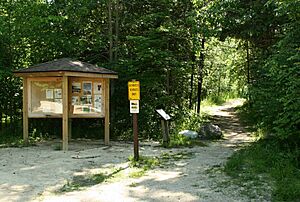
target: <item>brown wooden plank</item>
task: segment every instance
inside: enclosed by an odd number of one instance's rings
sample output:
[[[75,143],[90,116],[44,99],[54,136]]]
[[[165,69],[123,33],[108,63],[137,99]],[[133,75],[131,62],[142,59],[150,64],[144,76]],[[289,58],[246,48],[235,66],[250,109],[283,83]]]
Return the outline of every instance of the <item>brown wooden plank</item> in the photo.
[[[64,76],[65,75],[68,76],[81,77],[96,78],[106,78],[117,79],[118,77],[118,75],[110,74],[100,74],[90,73],[74,72],[65,72]]]
[[[57,72],[40,72],[22,73],[14,73],[15,76],[24,77],[32,77],[30,78],[39,77],[61,77],[65,76],[80,77],[97,78],[106,78],[117,79],[118,77],[118,75],[110,74],[102,74],[92,73],[74,72],[70,72],[61,71]]]
[[[69,112],[68,101],[68,78],[69,77],[65,76],[63,78],[63,118],[62,122],[63,128],[62,134],[63,144],[63,150],[66,151],[68,150],[68,141],[69,131],[68,133],[69,128],[68,124],[69,120],[69,115],[68,110]]]
[[[28,80],[27,78],[23,78],[23,139],[25,143],[28,143]]]
[[[105,134],[104,141],[105,145],[109,145],[110,131],[110,126],[108,125],[110,125],[109,108],[109,95],[110,89],[109,84],[110,86],[110,81],[108,78],[105,83]]]

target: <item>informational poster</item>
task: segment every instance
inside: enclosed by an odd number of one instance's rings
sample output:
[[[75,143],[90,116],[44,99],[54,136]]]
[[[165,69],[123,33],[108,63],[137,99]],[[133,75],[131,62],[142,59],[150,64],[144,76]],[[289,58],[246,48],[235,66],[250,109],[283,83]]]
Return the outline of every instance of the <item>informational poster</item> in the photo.
[[[62,104],[62,99],[54,99],[54,102],[57,103]]]
[[[95,95],[98,94],[96,95],[102,94],[102,84],[98,82],[95,82],[94,85],[94,93]]]
[[[92,95],[92,82],[83,82],[83,95]]]
[[[83,106],[82,110],[83,108],[83,112],[88,113],[92,112],[91,111],[91,106]]]
[[[53,99],[53,89],[46,89],[46,99]]]
[[[130,113],[139,113],[139,100],[130,100]]]
[[[87,95],[86,97],[87,99],[87,103],[85,104],[89,105],[92,105],[92,96],[91,95]]]
[[[84,95],[86,96],[81,96],[80,100],[80,104],[83,105],[91,105],[92,103],[92,96],[90,95]]]
[[[157,109],[156,112],[165,120],[169,120],[172,118],[162,109]]]
[[[72,82],[72,93],[81,93],[81,83],[79,82]]]
[[[96,114],[101,114],[103,111],[103,87],[103,83],[99,80],[87,80],[89,79],[81,81],[82,80],[74,80],[72,83],[72,93],[71,97],[72,97],[73,114],[79,115],[80,114],[85,114],[83,115],[91,114],[95,115]]]
[[[101,112],[102,110],[102,104],[101,95],[95,95],[94,98],[94,107],[96,112]]]
[[[74,106],[75,105],[79,105],[79,96],[72,96],[72,105]]]
[[[54,89],[54,98],[57,99],[61,99],[62,97],[62,89]]]

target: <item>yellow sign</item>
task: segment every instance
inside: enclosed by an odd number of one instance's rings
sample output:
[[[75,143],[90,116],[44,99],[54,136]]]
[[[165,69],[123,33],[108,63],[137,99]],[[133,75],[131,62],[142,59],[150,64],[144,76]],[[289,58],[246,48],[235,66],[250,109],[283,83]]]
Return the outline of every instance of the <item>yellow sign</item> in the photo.
[[[128,84],[128,96],[129,100],[140,100],[140,82],[138,81],[129,81]]]

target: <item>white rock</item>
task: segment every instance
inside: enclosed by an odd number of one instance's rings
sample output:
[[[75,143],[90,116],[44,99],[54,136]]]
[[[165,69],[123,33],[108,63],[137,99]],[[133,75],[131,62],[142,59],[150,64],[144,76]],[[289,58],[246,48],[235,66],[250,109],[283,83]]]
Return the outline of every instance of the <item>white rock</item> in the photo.
[[[179,134],[183,135],[188,138],[192,139],[196,139],[198,137],[198,133],[196,131],[186,130],[182,130],[184,131],[180,131]]]

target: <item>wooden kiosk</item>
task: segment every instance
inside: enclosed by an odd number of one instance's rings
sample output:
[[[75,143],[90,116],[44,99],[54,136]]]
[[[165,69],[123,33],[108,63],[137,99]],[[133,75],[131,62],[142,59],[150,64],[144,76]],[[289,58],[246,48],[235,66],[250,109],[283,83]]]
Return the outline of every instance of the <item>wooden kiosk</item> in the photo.
[[[32,66],[28,68],[18,70],[13,73],[17,76],[23,77],[23,138],[26,143],[28,140],[28,118],[62,118],[62,142],[63,150],[68,150],[68,141],[71,136],[70,118],[105,118],[105,130],[104,141],[107,146],[109,143],[109,90],[110,79],[117,79],[118,77],[116,72],[87,63],[65,58],[56,60]]]

